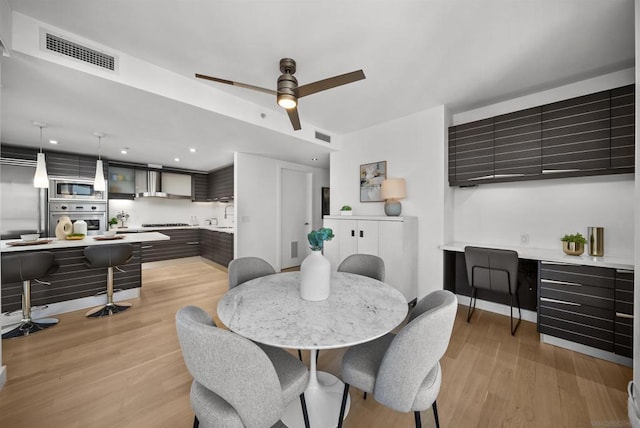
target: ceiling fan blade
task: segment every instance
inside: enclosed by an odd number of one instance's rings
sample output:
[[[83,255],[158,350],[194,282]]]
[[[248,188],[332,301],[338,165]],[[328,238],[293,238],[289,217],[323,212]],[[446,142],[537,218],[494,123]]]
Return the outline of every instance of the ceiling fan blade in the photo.
[[[294,130],[300,130],[301,126],[299,117],[297,109],[297,107],[295,107],[290,109],[286,109],[288,115]]]
[[[302,97],[350,83],[367,78],[362,70],[356,71],[336,76],[308,84],[298,87],[298,98]]]
[[[200,74],[196,73],[194,77],[217,82],[230,85],[244,88],[258,91],[272,95],[277,95],[277,91],[246,84],[218,78]]]

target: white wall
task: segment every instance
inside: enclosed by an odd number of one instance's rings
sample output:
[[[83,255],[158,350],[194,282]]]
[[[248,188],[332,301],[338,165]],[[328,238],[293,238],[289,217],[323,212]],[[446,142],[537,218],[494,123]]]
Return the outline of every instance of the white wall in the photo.
[[[354,215],[384,215],[384,202],[359,203],[359,168],[361,164],[387,160],[387,176],[405,178],[407,183],[407,198],[402,201],[402,215],[418,217],[418,265],[418,299],[431,291],[442,288],[443,282],[442,252],[437,247],[450,239],[443,226],[449,205],[446,201],[450,191],[446,183],[446,126],[448,114],[443,106],[435,108],[343,136],[341,152],[331,153],[331,215],[338,215],[341,205],[352,205]]]
[[[280,210],[280,169],[285,168],[312,173],[313,203],[312,211],[313,215],[313,228],[316,229],[322,226],[321,213],[321,188],[329,186],[329,171],[321,168],[315,168],[274,159],[243,153],[235,153],[235,202],[237,219],[235,241],[235,257],[254,256],[261,257],[273,265],[276,270],[280,271]]]
[[[453,240],[482,244],[520,245],[520,234],[528,234],[531,247],[560,249],[559,239],[565,234],[579,232],[586,236],[588,226],[605,226],[605,255],[629,256],[634,250],[634,178],[632,174],[594,177],[544,180],[498,184],[485,184],[472,189],[455,188],[453,199]],[[459,124],[557,101],[626,85],[634,83],[634,69],[628,69],[485,107],[453,115],[453,124]]]

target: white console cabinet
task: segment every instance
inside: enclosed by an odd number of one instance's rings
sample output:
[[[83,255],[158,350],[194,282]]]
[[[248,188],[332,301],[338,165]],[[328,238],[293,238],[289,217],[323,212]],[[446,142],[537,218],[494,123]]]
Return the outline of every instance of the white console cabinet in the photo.
[[[377,255],[385,261],[385,282],[401,291],[407,300],[411,301],[417,297],[417,253],[418,225],[416,217],[364,216],[324,216],[324,226],[332,229],[336,238],[324,243],[324,255],[330,260],[332,269],[335,271],[341,262],[348,256],[355,253]]]

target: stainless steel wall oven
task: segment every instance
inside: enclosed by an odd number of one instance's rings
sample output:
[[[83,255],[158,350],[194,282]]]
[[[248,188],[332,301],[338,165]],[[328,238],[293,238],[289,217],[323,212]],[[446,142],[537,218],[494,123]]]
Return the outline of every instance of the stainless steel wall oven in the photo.
[[[72,222],[79,220],[84,220],[87,224],[87,235],[101,235],[107,228],[107,201],[82,201],[54,202],[50,201],[49,206],[49,236],[55,236],[55,229],[59,219],[63,216],[68,216]]]

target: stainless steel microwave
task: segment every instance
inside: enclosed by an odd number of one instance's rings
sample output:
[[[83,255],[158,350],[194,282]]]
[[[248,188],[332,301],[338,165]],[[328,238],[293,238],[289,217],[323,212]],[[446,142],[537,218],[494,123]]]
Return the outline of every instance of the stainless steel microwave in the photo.
[[[50,178],[49,195],[49,200],[106,200],[107,195],[105,191],[97,191],[94,187],[94,181],[89,179]]]

